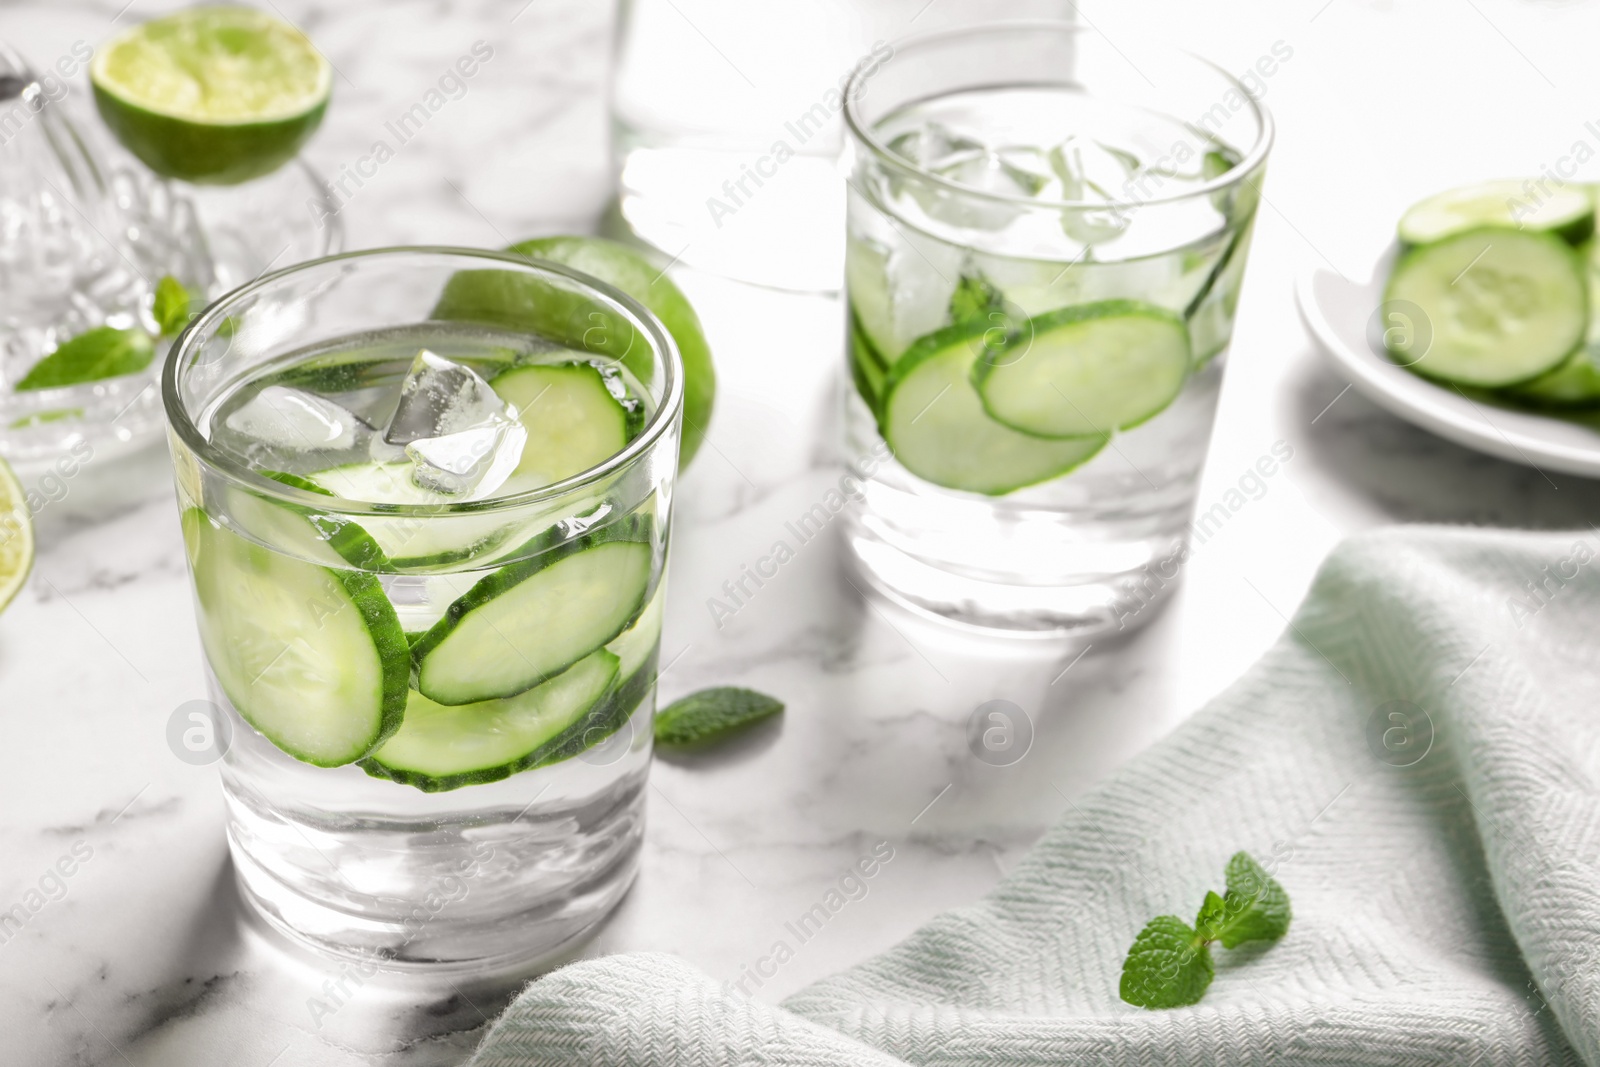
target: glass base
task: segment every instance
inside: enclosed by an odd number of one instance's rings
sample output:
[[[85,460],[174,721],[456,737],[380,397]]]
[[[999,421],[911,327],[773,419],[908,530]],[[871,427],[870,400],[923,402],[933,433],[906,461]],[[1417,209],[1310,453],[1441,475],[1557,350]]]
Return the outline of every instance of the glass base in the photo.
[[[306,948],[388,970],[440,972],[505,973],[556,961],[616,908],[636,874],[643,834],[653,701],[644,700],[628,726],[608,741],[566,761],[495,782],[434,794],[367,777],[358,767],[314,768],[281,755],[230,711],[232,741],[223,777],[230,849],[242,897],[268,926]]]
[[[530,908],[489,914],[468,907],[473,870],[457,876],[439,875],[417,897],[330,901],[308,895],[267,868],[245,838],[230,829],[229,842],[241,895],[270,928],[318,952],[370,963],[383,969],[488,972],[524,970],[558,958],[610,914],[628,890],[637,872],[643,824],[643,781],[620,782],[607,812],[569,814],[560,821],[598,815],[587,829],[608,839],[604,848],[569,847],[545,858],[567,868],[561,893]],[[228,804],[234,827],[244,818],[238,798],[229,795]],[[471,846],[463,846],[460,853],[470,863]],[[433,856],[428,866],[447,868]]]
[[[1031,583],[1017,576],[948,570],[948,562],[918,557],[875,533],[871,517],[855,517],[846,527],[847,564],[866,585],[904,608],[951,623],[991,633],[1052,639],[1087,638],[1130,632],[1149,623],[1176,588],[1182,567],[1184,543],[1124,544],[1117,547],[1146,556],[1147,564],[1113,573],[1096,572],[1071,582]]]

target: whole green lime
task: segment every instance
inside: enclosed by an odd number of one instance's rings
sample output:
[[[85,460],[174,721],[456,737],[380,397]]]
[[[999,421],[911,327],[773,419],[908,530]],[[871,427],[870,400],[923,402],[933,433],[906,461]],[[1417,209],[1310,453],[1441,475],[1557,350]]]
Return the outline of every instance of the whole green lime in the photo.
[[[565,265],[612,285],[647,307],[670,333],[679,349],[684,369],[683,422],[679,466],[685,468],[701,444],[712,413],[716,383],[712,357],[698,317],[682,291],[645,257],[619,242],[588,236],[554,236],[514,243],[508,251]],[[449,280],[432,315],[436,318],[532,330],[568,344],[627,360],[644,351],[625,324],[615,322],[579,293],[543,283],[540,279],[507,271],[462,271]],[[648,366],[636,366],[634,372],[648,375]]]
[[[89,70],[99,115],[124,146],[161,176],[202,183],[234,184],[267,174],[292,159],[320,125],[331,92],[331,66],[298,30],[276,18],[246,7],[196,7],[135,26],[98,50]]]

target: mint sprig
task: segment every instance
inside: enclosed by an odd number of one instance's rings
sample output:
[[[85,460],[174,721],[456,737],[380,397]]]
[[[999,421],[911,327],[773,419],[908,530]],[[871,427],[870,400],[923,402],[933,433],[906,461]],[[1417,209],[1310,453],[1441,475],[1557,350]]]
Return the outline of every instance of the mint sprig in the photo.
[[[158,281],[153,294],[152,316],[158,325],[161,337],[173,336],[182,331],[191,317],[191,296],[187,289],[173,275],[164,275]]]
[[[122,329],[101,325],[71,338],[35,364],[14,387],[19,392],[67,386],[134,373],[147,367],[154,357],[152,338],[143,330],[138,328]]]
[[[146,368],[154,358],[154,339],[141,327],[123,329],[102,325],[74,336],[38,361],[14,387],[17,392],[69,386],[136,373]],[[157,323],[160,337],[172,336],[181,331],[190,319],[191,295],[173,275],[163,275],[157,283],[152,298],[152,317]]]
[[[1138,934],[1124,961],[1119,988],[1121,1000],[1151,1010],[1193,1005],[1203,997],[1215,974],[1209,946],[1217,942],[1230,949],[1250,941],[1277,941],[1287,932],[1292,915],[1287,893],[1248,853],[1240,851],[1229,860],[1225,873],[1226,891],[1222,896],[1208,890],[1192,927],[1176,916],[1164,915],[1151,920]]]
[[[949,301],[948,312],[952,323],[958,324],[982,317],[993,311],[1003,309],[1003,295],[982,275],[962,274]]]
[[[774,698],[752,690],[733,687],[718,687],[699,691],[684,697],[657,712],[654,722],[654,736],[658,743],[670,745],[698,744],[718,739],[729,733],[783,711],[783,703]]]

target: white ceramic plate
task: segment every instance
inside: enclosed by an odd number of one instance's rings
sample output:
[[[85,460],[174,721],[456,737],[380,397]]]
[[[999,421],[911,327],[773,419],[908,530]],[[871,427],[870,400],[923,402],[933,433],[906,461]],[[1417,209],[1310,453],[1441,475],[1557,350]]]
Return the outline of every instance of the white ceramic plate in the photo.
[[[1300,276],[1295,290],[1302,321],[1338,370],[1349,378],[1354,388],[1381,408],[1453,442],[1518,464],[1600,478],[1600,417],[1591,416],[1590,423],[1535,414],[1462,393],[1446,385],[1432,383],[1393,363],[1370,338],[1395,250],[1392,246],[1376,263],[1368,280],[1354,283],[1329,270],[1318,269]]]

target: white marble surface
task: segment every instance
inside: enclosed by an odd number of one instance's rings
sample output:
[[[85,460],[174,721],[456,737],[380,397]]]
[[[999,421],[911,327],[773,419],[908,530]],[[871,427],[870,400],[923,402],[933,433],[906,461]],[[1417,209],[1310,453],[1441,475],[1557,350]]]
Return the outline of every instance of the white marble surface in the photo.
[[[1398,520],[1562,527],[1600,518],[1600,484],[1514,467],[1433,439],[1370,407],[1325,369],[1294,318],[1289,284],[1306,264],[1361,264],[1410,198],[1462,179],[1536,171],[1600,136],[1590,128],[1600,75],[1590,57],[1600,17],[1593,2],[1324,0],[1086,3],[1083,16],[1114,36],[1154,26],[1239,70],[1283,40],[1294,52],[1266,85],[1281,130],[1201,500],[1206,507],[1280,438],[1295,456],[1192,560],[1176,600],[1143,633],[1088,650],[975,642],[863,604],[838,575],[833,539],[817,540],[720,631],[704,601],[826,490],[839,309],[835,301],[748,290],[710,277],[678,275],[708,324],[723,384],[709,444],[680,487],[662,691],[669,698],[712,682],[754,685],[790,702],[782,725],[714,759],[656,763],[642,873],[632,893],[587,951],[676,951],[718,977],[734,980],[860,855],[886,839],[896,856],[869,887],[755,993],[770,1000],[894,942],[936,911],[970,900],[991,886],[1071,800],[1177,723],[1240,672],[1276,637],[1326,551],[1343,533]],[[169,713],[205,693],[165,458],[157,452],[132,465],[84,469],[39,517],[40,558],[30,586],[0,619],[0,910],[20,901],[64,855],[72,872],[21,933],[0,945],[0,1062],[260,1066],[455,1063],[471,1047],[498,994],[448,983],[370,983],[319,1028],[305,1002],[333,974],[242,927],[227,865],[216,772],[177,761],[163,739]],[[594,0],[281,3],[338,65],[337,101],[309,157],[330,174],[366,153],[378,130],[478,39],[495,50],[468,92],[352,197],[344,213],[351,247],[414,242],[493,244],[533,234],[594,229],[608,205],[603,86],[610,11]],[[0,6],[0,35],[40,61],[108,35],[121,0],[32,0]],[[1001,696],[1027,709],[1038,731],[1032,752],[1012,768],[987,767],[968,754],[964,725],[976,704]],[[159,5],[138,0],[123,18],[151,16]]]

